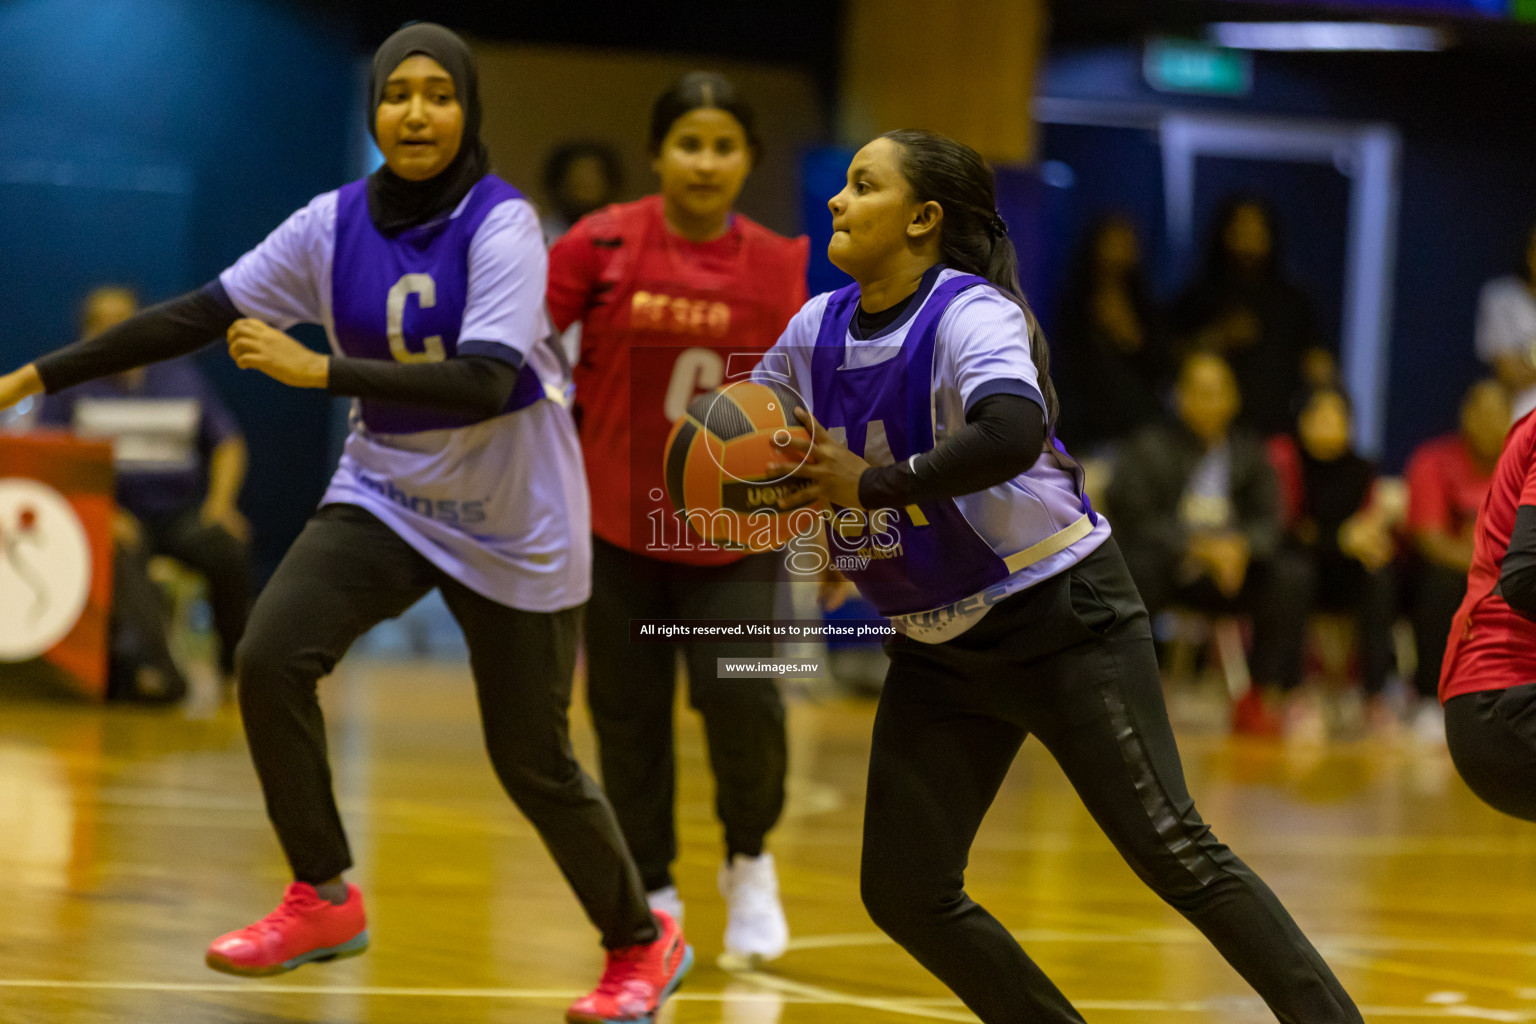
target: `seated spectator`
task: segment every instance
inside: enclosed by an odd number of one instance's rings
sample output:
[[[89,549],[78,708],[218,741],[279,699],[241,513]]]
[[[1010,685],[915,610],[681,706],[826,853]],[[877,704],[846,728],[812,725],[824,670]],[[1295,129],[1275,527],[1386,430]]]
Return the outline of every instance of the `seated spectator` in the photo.
[[[623,185],[623,165],[618,153],[609,144],[593,141],[574,141],[560,145],[547,156],[543,168],[543,185],[547,208],[542,212],[541,222],[547,246],[563,235],[579,218],[620,200]]]
[[[1519,418],[1536,408],[1536,226],[1527,237],[1525,254],[1517,273],[1491,280],[1484,285],[1480,293],[1475,332],[1475,344],[1478,357],[1491,366],[1510,396],[1514,418]]]
[[[1409,496],[1407,529],[1414,556],[1410,563],[1411,611],[1417,656],[1414,685],[1420,698],[1414,728],[1423,739],[1444,742],[1444,724],[1437,691],[1450,623],[1465,595],[1477,514],[1488,492],[1510,421],[1510,403],[1504,388],[1495,380],[1483,380],[1469,388],[1460,406],[1460,431],[1427,441],[1414,452],[1405,471]]]
[[[1309,580],[1287,572],[1290,564],[1276,559],[1282,533],[1276,477],[1259,436],[1233,425],[1241,407],[1237,384],[1230,367],[1220,357],[1207,353],[1190,356],[1182,365],[1173,388],[1177,420],[1145,427],[1122,446],[1107,494],[1108,513],[1133,576],[1151,615],[1176,606],[1214,614],[1245,613],[1253,618],[1254,636],[1250,668],[1255,685],[1234,709],[1234,729],[1271,735],[1279,731],[1278,701],[1299,682],[1306,618],[1303,610]]]
[[[1326,338],[1309,295],[1287,275],[1282,259],[1278,225],[1269,204],[1254,197],[1228,197],[1215,216],[1203,267],[1174,303],[1169,314],[1169,328],[1179,352],[1209,351],[1226,359],[1233,368],[1243,400],[1243,421],[1266,436],[1291,430],[1291,398],[1302,388],[1334,384],[1336,373],[1335,345]]]
[[[1057,311],[1052,372],[1061,404],[1060,429],[1084,454],[1121,439],[1162,415],[1161,393],[1166,367],[1157,314],[1143,271],[1140,244],[1133,224],[1122,214],[1111,214],[1099,220],[1088,232],[1074,262]]]
[[[1317,388],[1308,393],[1300,406],[1293,433],[1272,438],[1269,451],[1280,481],[1286,533],[1278,559],[1295,563],[1288,575],[1307,579],[1306,614],[1323,611],[1353,618],[1367,726],[1374,732],[1390,732],[1394,722],[1381,697],[1394,660],[1392,629],[1398,603],[1392,564],[1397,552],[1390,524],[1373,500],[1377,473],[1375,464],[1351,450],[1352,410],[1348,397],[1336,388]],[[1320,719],[1311,726],[1322,732]]]
[[[69,427],[79,435],[113,440],[118,509],[113,526],[115,548],[109,696],[150,701],[174,701],[186,694],[186,680],[170,653],[163,599],[147,574],[149,558],[166,554],[205,576],[219,645],[219,664],[226,678],[232,678],[234,649],[245,627],[251,596],[249,526],[235,505],[246,469],[246,447],[234,419],[189,359],[156,364],[73,388],[46,399],[42,422]],[[129,318],[139,306],[133,291],[117,285],[95,289],[86,300],[82,326],[88,337]]]

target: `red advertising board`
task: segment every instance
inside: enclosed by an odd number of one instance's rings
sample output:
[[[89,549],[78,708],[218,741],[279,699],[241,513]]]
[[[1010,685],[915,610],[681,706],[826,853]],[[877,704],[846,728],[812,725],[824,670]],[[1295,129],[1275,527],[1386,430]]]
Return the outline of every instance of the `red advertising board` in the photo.
[[[61,431],[0,435],[0,673],[12,665],[45,664],[66,684],[97,700],[105,696],[113,561],[111,521],[115,506],[111,443],[83,440]]]

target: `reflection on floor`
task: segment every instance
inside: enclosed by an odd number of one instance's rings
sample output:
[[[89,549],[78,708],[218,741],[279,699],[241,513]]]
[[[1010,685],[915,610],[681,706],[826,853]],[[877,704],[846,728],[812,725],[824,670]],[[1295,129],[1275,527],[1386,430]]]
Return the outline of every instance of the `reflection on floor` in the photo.
[[[366,956],[265,980],[229,979],[202,966],[206,941],[268,911],[286,882],[231,705],[194,719],[183,712],[93,707],[0,688],[0,1023],[358,1022],[550,1022],[599,972],[597,939],[535,836],[499,791],[480,748],[469,679],[456,663],[352,660],[325,686],[336,780],[369,904],[373,947]],[[1373,1022],[1416,1019],[1536,1021],[1536,829],[1496,815],[1469,796],[1441,750],[1404,739],[1302,747],[1234,740],[1210,728],[1182,735],[1186,771],[1203,814],[1282,896]],[[700,965],[661,1021],[742,1024],[976,1019],[870,924],[859,903],[856,875],[870,702],[800,697],[792,702],[791,800],[773,842],[795,941],[789,954],[760,973],[731,975],[714,966],[724,919],[713,885],[720,840],[697,721],[682,715],[679,880]],[[1009,925],[1091,1021],[1253,1023],[1274,1019],[1195,931],[1146,892],[1108,846],[1038,744],[1027,745],[975,845],[968,889]],[[577,698],[578,749],[590,765],[592,740]]]

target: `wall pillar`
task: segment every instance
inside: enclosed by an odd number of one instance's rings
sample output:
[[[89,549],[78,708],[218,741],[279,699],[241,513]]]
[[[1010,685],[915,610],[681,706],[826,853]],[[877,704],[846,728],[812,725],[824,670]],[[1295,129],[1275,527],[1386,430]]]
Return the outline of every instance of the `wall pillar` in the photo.
[[[1034,158],[1035,137],[1031,108],[1037,71],[1045,43],[1047,25],[1046,0],[968,0],[964,3],[934,3],[930,0],[847,0],[839,126],[841,142],[858,146],[882,132],[899,128],[926,128],[961,140],[995,164],[1028,163]]]

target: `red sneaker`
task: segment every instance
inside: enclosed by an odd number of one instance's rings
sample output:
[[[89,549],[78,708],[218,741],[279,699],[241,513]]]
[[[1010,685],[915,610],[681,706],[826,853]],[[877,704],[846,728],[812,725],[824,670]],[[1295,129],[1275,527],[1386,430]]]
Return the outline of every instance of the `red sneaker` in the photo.
[[[249,976],[263,976],[287,972],[305,963],[358,955],[367,950],[368,938],[361,894],[356,886],[348,884],[348,900],[338,906],[323,898],[308,883],[294,882],[286,888],[283,900],[275,910],[252,925],[220,937],[211,944],[204,959],[209,967],[227,973]]]
[[[1262,695],[1257,687],[1251,687],[1232,707],[1232,731],[1237,734],[1271,737],[1278,737],[1282,732],[1282,718],[1266,706]]]
[[[694,954],[673,918],[663,911],[652,911],[661,931],[655,942],[608,951],[603,977],[594,991],[578,1000],[567,1010],[567,1024],[652,1024],[661,1005],[679,986],[693,964]]]

